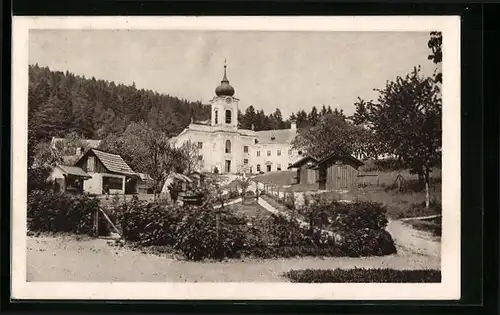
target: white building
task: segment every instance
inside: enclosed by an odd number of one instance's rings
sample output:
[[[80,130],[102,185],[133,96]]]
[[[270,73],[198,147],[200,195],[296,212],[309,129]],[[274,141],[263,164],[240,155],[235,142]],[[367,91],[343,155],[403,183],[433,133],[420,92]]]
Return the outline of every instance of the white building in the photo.
[[[290,129],[257,131],[238,128],[238,109],[240,100],[234,96],[235,91],[227,78],[225,64],[223,78],[220,85],[215,90],[216,96],[210,101],[211,109],[211,119],[208,123],[193,122],[182,131],[174,140],[176,145],[179,146],[188,141],[195,144],[198,149],[198,158],[201,164],[200,171],[226,173],[241,173],[246,172],[253,173],[286,170],[288,166],[300,158],[299,154],[291,149],[291,142],[295,137],[297,132],[295,122]]]

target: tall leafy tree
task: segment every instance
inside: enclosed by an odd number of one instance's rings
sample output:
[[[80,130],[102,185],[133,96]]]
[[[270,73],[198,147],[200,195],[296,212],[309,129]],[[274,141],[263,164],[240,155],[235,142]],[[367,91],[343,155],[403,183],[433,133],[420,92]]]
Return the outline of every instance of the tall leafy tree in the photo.
[[[399,156],[406,164],[412,173],[418,174],[421,183],[425,185],[427,193],[427,205],[429,204],[428,189],[430,182],[430,173],[433,167],[439,164],[441,157],[441,144],[442,128],[441,124],[442,110],[442,104],[440,86],[432,77],[425,77],[421,75],[420,67],[415,69],[404,77],[397,77],[395,81],[387,82],[385,88],[377,90],[379,94],[377,102],[370,102],[367,107],[369,120],[371,127],[379,139],[383,139],[385,146],[383,150],[387,153]]]

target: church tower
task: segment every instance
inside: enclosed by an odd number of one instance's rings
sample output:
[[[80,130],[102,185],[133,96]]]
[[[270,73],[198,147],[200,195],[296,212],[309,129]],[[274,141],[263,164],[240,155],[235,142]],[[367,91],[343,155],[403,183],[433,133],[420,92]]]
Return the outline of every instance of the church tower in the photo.
[[[228,129],[237,129],[238,123],[238,111],[239,99],[234,97],[235,91],[233,87],[229,84],[229,80],[227,78],[227,66],[225,61],[224,66],[224,71],[223,78],[220,85],[215,90],[216,95],[211,101],[211,126],[219,126]]]

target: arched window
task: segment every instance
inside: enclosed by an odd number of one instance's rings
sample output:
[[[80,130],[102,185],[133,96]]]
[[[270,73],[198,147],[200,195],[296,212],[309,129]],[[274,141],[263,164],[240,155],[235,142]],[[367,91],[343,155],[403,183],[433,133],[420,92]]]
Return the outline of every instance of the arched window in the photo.
[[[225,120],[226,124],[230,124],[231,122],[232,115],[231,110],[227,109],[225,112]]]
[[[226,140],[225,147],[225,153],[231,153],[231,142],[230,140]]]
[[[215,120],[215,124],[218,124],[218,110],[215,110],[214,112]]]

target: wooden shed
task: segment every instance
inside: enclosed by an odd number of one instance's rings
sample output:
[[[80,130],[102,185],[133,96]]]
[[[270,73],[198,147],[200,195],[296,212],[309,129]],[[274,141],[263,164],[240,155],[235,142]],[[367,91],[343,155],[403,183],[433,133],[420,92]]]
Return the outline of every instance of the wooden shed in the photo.
[[[318,188],[321,190],[349,190],[356,186],[359,167],[364,163],[350,155],[342,155],[332,154],[317,162],[315,169],[318,169]]]
[[[83,185],[84,187],[84,181],[89,179],[92,177],[84,171],[79,167],[64,165],[56,165],[52,170],[48,180],[52,183],[54,191],[59,192],[69,192],[79,194],[84,192]]]
[[[295,178],[295,184],[317,184],[317,175],[318,171],[313,168],[316,166],[317,160],[310,156],[305,156],[288,167],[288,169],[295,168],[297,169],[297,174]]]

